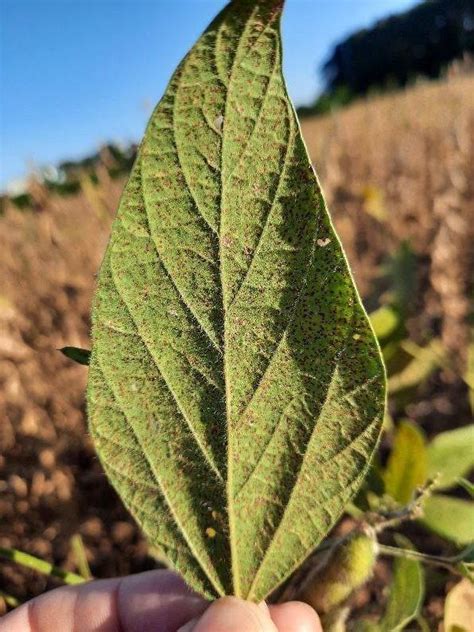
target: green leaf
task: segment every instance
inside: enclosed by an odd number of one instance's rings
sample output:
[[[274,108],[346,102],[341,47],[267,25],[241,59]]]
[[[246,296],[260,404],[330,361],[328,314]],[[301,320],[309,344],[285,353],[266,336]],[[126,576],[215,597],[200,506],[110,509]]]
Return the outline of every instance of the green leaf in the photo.
[[[91,352],[88,350],[83,349],[69,346],[59,349],[65,356],[74,361],[80,364],[85,365],[89,365]]]
[[[420,562],[399,557],[394,560],[393,576],[389,589],[389,597],[384,615],[380,621],[376,622],[369,619],[361,619],[355,623],[354,632],[397,632],[405,629],[408,624],[418,618],[424,601],[425,585],[424,571]],[[400,548],[413,549],[411,542],[399,534],[395,537]]]
[[[354,622],[353,627],[353,632],[381,632],[379,624],[371,620],[367,619],[361,619]]]
[[[384,474],[385,488],[386,493],[401,504],[409,503],[416,489],[426,481],[427,475],[427,461],[424,435],[414,423],[407,421],[402,421],[399,425],[394,438],[393,448],[389,457],[386,469]]]
[[[397,558],[394,563],[394,573],[390,587],[389,598],[386,611],[380,623],[380,632],[396,632],[403,629],[412,621],[418,617],[423,603],[425,590],[424,571],[420,562],[403,558]],[[397,545],[406,548],[414,548],[406,538],[397,535]]]
[[[445,351],[440,340],[434,339],[426,346],[421,348],[412,342],[407,340],[401,343],[401,348],[414,358],[400,372],[390,377],[388,384],[390,394],[394,395],[401,391],[416,387],[433,374],[435,370],[446,364]]]
[[[438,488],[448,488],[457,484],[459,478],[467,474],[474,466],[474,424],[463,427],[437,435],[427,448],[428,456],[428,474],[430,478],[440,475],[436,482]]]
[[[471,327],[470,334],[470,340],[467,351],[467,355],[466,370],[464,378],[469,390],[469,395],[468,395],[471,411],[474,415],[474,327]]]
[[[149,124],[123,197],[100,274],[93,312],[93,347],[88,389],[90,429],[107,474],[148,537],[194,588],[209,596],[232,594],[259,602],[296,569],[333,526],[362,481],[379,436],[384,407],[384,373],[379,350],[327,212],[282,76],[280,24],[282,0],[233,0],[212,23],[179,66]]]
[[[469,544],[474,540],[474,502],[451,497],[439,494],[435,494],[426,498],[423,505],[424,515],[422,520],[423,524],[439,535],[448,539],[460,545]]]
[[[457,570],[465,577],[468,578],[474,585],[474,542],[458,555],[459,560],[460,560],[456,566]]]
[[[387,338],[399,327],[400,321],[399,315],[397,313],[393,308],[387,305],[383,305],[369,315],[375,334],[380,341]]]

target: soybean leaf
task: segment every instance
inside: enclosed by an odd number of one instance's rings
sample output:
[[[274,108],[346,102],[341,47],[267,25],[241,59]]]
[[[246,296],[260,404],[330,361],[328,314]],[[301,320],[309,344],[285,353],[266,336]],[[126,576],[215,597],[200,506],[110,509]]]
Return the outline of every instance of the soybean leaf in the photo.
[[[457,569],[464,577],[468,578],[474,585],[474,542],[469,545],[460,553],[458,557],[459,561],[456,566]]]
[[[347,261],[333,228],[282,78],[280,24],[283,0],[234,0],[219,14],[179,66],[150,121],[120,205],[100,274],[93,312],[93,347],[88,389],[90,429],[106,472],[154,547],[162,552],[194,588],[209,596],[232,594],[259,602],[285,579],[327,534],[362,481],[379,435],[384,409],[384,373],[378,347],[349,272]]]
[[[412,621],[418,617],[423,603],[425,590],[424,581],[424,571],[420,562],[403,558],[397,558],[394,563],[394,573],[390,588],[389,598],[386,611],[380,623],[380,632],[396,632],[403,629]],[[398,534],[396,543],[402,548],[413,548],[410,542]]]
[[[370,318],[374,332],[379,340],[380,341],[384,340],[390,337],[393,332],[400,326],[400,318],[396,311],[390,305],[383,305],[370,314]]]
[[[74,361],[80,364],[85,365],[89,365],[91,352],[88,350],[70,346],[59,349],[65,356]]]
[[[425,440],[421,431],[414,423],[407,421],[401,421],[398,427],[394,439],[394,444],[384,474],[385,490],[390,496],[401,504],[406,504],[411,500],[416,489],[426,481],[427,473],[427,462]]]
[[[440,340],[434,338],[429,344],[422,348],[419,347],[414,343],[408,340],[401,343],[401,349],[413,357],[413,358],[400,372],[390,377],[388,384],[389,388],[389,392],[393,395],[405,390],[415,388],[429,377],[440,367],[446,364],[445,351]]]
[[[423,505],[423,509],[424,515],[422,520],[423,524],[436,533],[460,545],[469,544],[474,541],[474,502],[451,497],[439,494],[435,494],[426,498]]]
[[[437,435],[427,448],[428,458],[428,475],[432,478],[438,475],[437,483],[437,487],[442,488],[448,488],[457,484],[459,478],[467,474],[474,466],[474,424],[463,427]]]
[[[425,586],[424,570],[420,562],[402,558],[396,558],[393,567],[393,577],[389,589],[389,597],[385,612],[381,620],[377,622],[367,619],[361,619],[355,623],[354,628],[355,632],[397,632],[405,629],[407,625],[418,617],[424,600]],[[397,543],[401,548],[413,549],[411,542],[402,536],[396,535]]]
[[[471,411],[474,415],[474,327],[471,327],[470,334],[470,341],[468,346],[467,355],[467,363],[466,370],[464,378],[469,390],[469,400]]]

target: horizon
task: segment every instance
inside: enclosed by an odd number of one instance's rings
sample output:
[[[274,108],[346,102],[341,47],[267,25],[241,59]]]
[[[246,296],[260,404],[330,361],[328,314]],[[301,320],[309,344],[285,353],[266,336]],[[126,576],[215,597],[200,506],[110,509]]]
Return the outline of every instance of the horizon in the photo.
[[[97,151],[100,146],[108,142],[126,144],[139,141],[152,110],[161,97],[176,66],[218,11],[227,3],[223,0],[161,0],[155,4],[140,0],[2,0],[1,56],[3,69],[0,78],[2,93],[0,120],[1,131],[0,190],[4,190],[36,169],[54,165],[66,160],[78,160]],[[283,21],[284,69],[290,95],[296,106],[306,105],[313,101],[323,86],[319,70],[335,43],[358,29],[371,26],[374,22],[407,9],[418,3],[413,0],[365,0],[354,5],[350,0],[287,0]]]

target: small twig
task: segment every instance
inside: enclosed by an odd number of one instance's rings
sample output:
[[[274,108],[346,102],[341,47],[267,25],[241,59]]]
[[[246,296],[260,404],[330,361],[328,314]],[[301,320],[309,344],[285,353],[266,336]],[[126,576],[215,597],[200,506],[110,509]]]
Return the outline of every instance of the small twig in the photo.
[[[14,549],[9,549],[0,547],[0,556],[8,560],[46,575],[56,577],[60,579],[65,583],[71,585],[83,583],[87,580],[83,577],[74,573],[66,571],[57,567],[46,561],[21,551]]]
[[[431,555],[408,549],[379,544],[379,550],[380,554],[395,557],[400,557],[422,562],[425,564],[444,568],[456,575],[463,575],[456,567],[456,564],[462,561],[462,554],[451,557],[437,556]]]
[[[376,534],[388,529],[397,527],[403,522],[419,519],[423,514],[423,509],[422,505],[427,496],[429,496],[436,485],[436,479],[429,482],[423,487],[418,490],[416,495],[412,502],[402,508],[384,515],[376,514],[368,515],[369,521],[371,517],[374,522],[372,526]]]

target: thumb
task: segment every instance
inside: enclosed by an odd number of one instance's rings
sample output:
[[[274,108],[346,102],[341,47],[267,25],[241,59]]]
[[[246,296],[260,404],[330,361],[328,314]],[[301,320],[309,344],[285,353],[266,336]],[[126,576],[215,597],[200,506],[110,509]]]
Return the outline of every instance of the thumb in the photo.
[[[264,602],[258,605],[245,601],[235,597],[224,597],[214,602],[196,623],[191,623],[184,627],[178,632],[278,632],[276,627],[271,619],[268,607]]]

